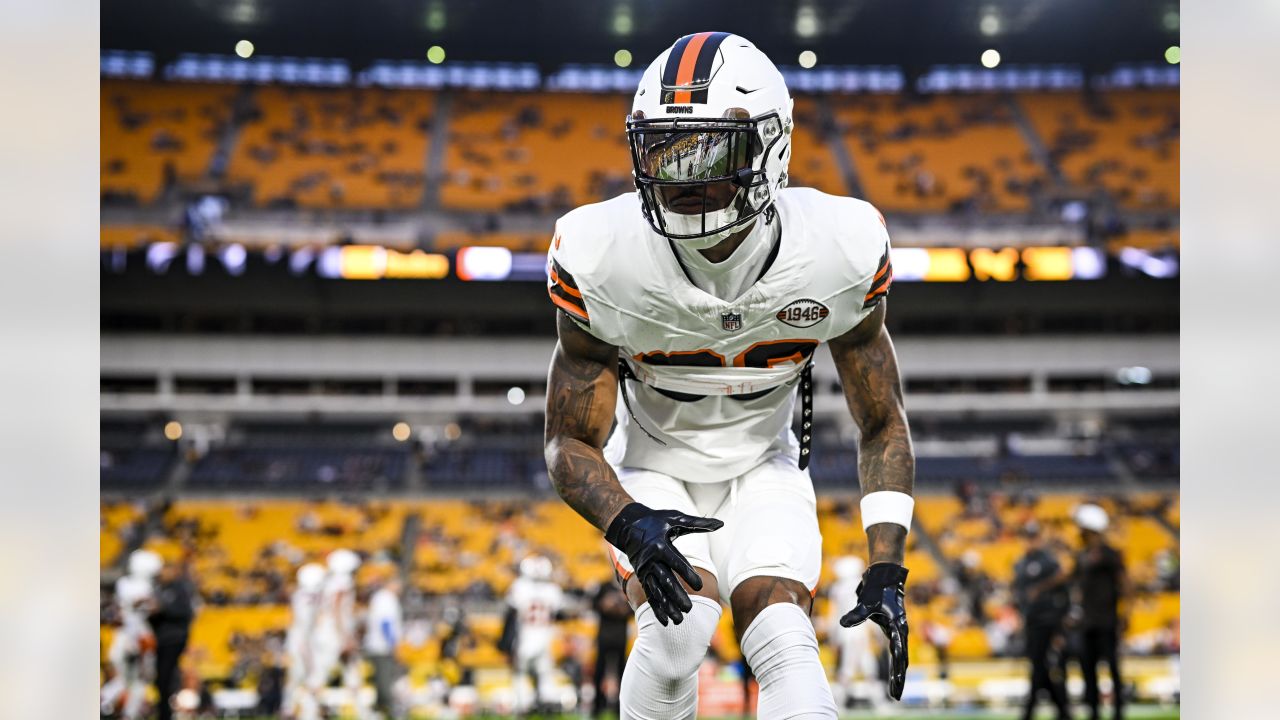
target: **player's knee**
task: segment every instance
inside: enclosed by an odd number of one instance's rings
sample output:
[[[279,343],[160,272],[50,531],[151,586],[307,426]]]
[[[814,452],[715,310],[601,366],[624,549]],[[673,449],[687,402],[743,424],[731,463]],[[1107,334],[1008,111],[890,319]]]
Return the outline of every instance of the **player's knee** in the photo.
[[[691,597],[700,596],[718,603],[719,591],[717,580],[715,575],[705,568],[696,567],[695,571],[703,581],[701,590],[694,590],[681,579],[677,580]],[[630,576],[624,585],[624,592],[632,608],[637,609],[647,602],[647,597],[642,585],[634,576]]]
[[[803,583],[790,579],[772,576],[756,576],[740,581],[732,592],[730,600],[735,627],[740,643],[746,629],[750,627],[761,612],[771,605],[782,603],[794,604],[807,615],[812,604],[812,595]]]
[[[645,671],[656,680],[663,682],[679,682],[695,675],[702,662],[720,619],[721,609],[719,603],[701,596],[691,596],[693,608],[685,614],[682,623],[662,626],[657,620],[649,606],[645,605],[637,615],[637,640],[632,650],[637,659],[643,658]]]
[[[761,689],[759,717],[768,720],[834,720],[838,714],[820,657],[816,634],[806,611],[794,604],[783,602],[769,605],[759,613],[742,635],[741,647],[744,656],[759,681]]]

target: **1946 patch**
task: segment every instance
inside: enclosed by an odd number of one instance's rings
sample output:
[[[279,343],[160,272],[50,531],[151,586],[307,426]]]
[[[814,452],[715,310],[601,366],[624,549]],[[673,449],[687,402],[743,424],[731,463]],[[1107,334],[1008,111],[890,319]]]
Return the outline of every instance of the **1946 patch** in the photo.
[[[776,318],[786,324],[800,328],[810,327],[825,319],[830,313],[829,309],[821,303],[810,299],[800,299],[791,303],[776,313]]]

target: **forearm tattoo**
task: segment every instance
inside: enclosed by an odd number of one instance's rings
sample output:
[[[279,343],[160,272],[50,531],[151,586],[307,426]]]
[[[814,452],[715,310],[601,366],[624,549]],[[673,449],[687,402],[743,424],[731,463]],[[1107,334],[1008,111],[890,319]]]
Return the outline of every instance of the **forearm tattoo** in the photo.
[[[545,435],[545,454],[550,480],[563,500],[589,522],[603,531],[622,508],[632,501],[603,457],[602,448],[611,427],[616,396],[617,350],[584,333],[566,317],[559,318],[560,341],[553,357],[548,380]]]
[[[879,491],[894,491],[912,494],[914,485],[914,455],[903,402],[901,382],[894,347],[887,331],[883,326],[884,302],[864,323],[870,326],[855,328],[848,337],[830,343],[847,402],[861,433],[858,457],[859,477],[863,494]],[[907,530],[895,524],[881,523],[868,528],[869,562],[903,562]]]

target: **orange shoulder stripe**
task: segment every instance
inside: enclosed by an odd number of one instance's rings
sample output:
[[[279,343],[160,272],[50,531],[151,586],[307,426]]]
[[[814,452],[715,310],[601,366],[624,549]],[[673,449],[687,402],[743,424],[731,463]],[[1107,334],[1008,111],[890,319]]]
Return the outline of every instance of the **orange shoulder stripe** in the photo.
[[[549,291],[549,296],[553,303],[573,316],[589,323],[589,316],[586,310],[577,306]]]
[[[562,281],[554,266],[550,271],[550,277],[553,283],[569,294],[578,298],[582,298],[581,292],[575,288]]]

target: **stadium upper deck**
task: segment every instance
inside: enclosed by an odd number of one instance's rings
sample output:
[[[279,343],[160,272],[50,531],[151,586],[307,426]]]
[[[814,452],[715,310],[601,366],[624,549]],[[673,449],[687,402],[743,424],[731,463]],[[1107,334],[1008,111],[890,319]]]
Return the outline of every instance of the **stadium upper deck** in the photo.
[[[557,212],[630,189],[630,164],[622,127],[628,105],[627,96],[562,93],[450,92],[447,104],[434,92],[372,88],[233,87],[103,80],[103,199],[148,204],[162,198],[164,191],[184,184],[233,191],[249,206],[397,210],[427,207],[474,212],[513,210]],[[1178,116],[1176,90],[1129,90],[1085,95],[1078,91],[912,97],[907,95],[798,95],[792,184],[863,197],[893,213],[937,213],[965,210],[992,213],[1024,213],[1052,193],[1079,196],[1101,193],[1126,209],[1177,209]]]

